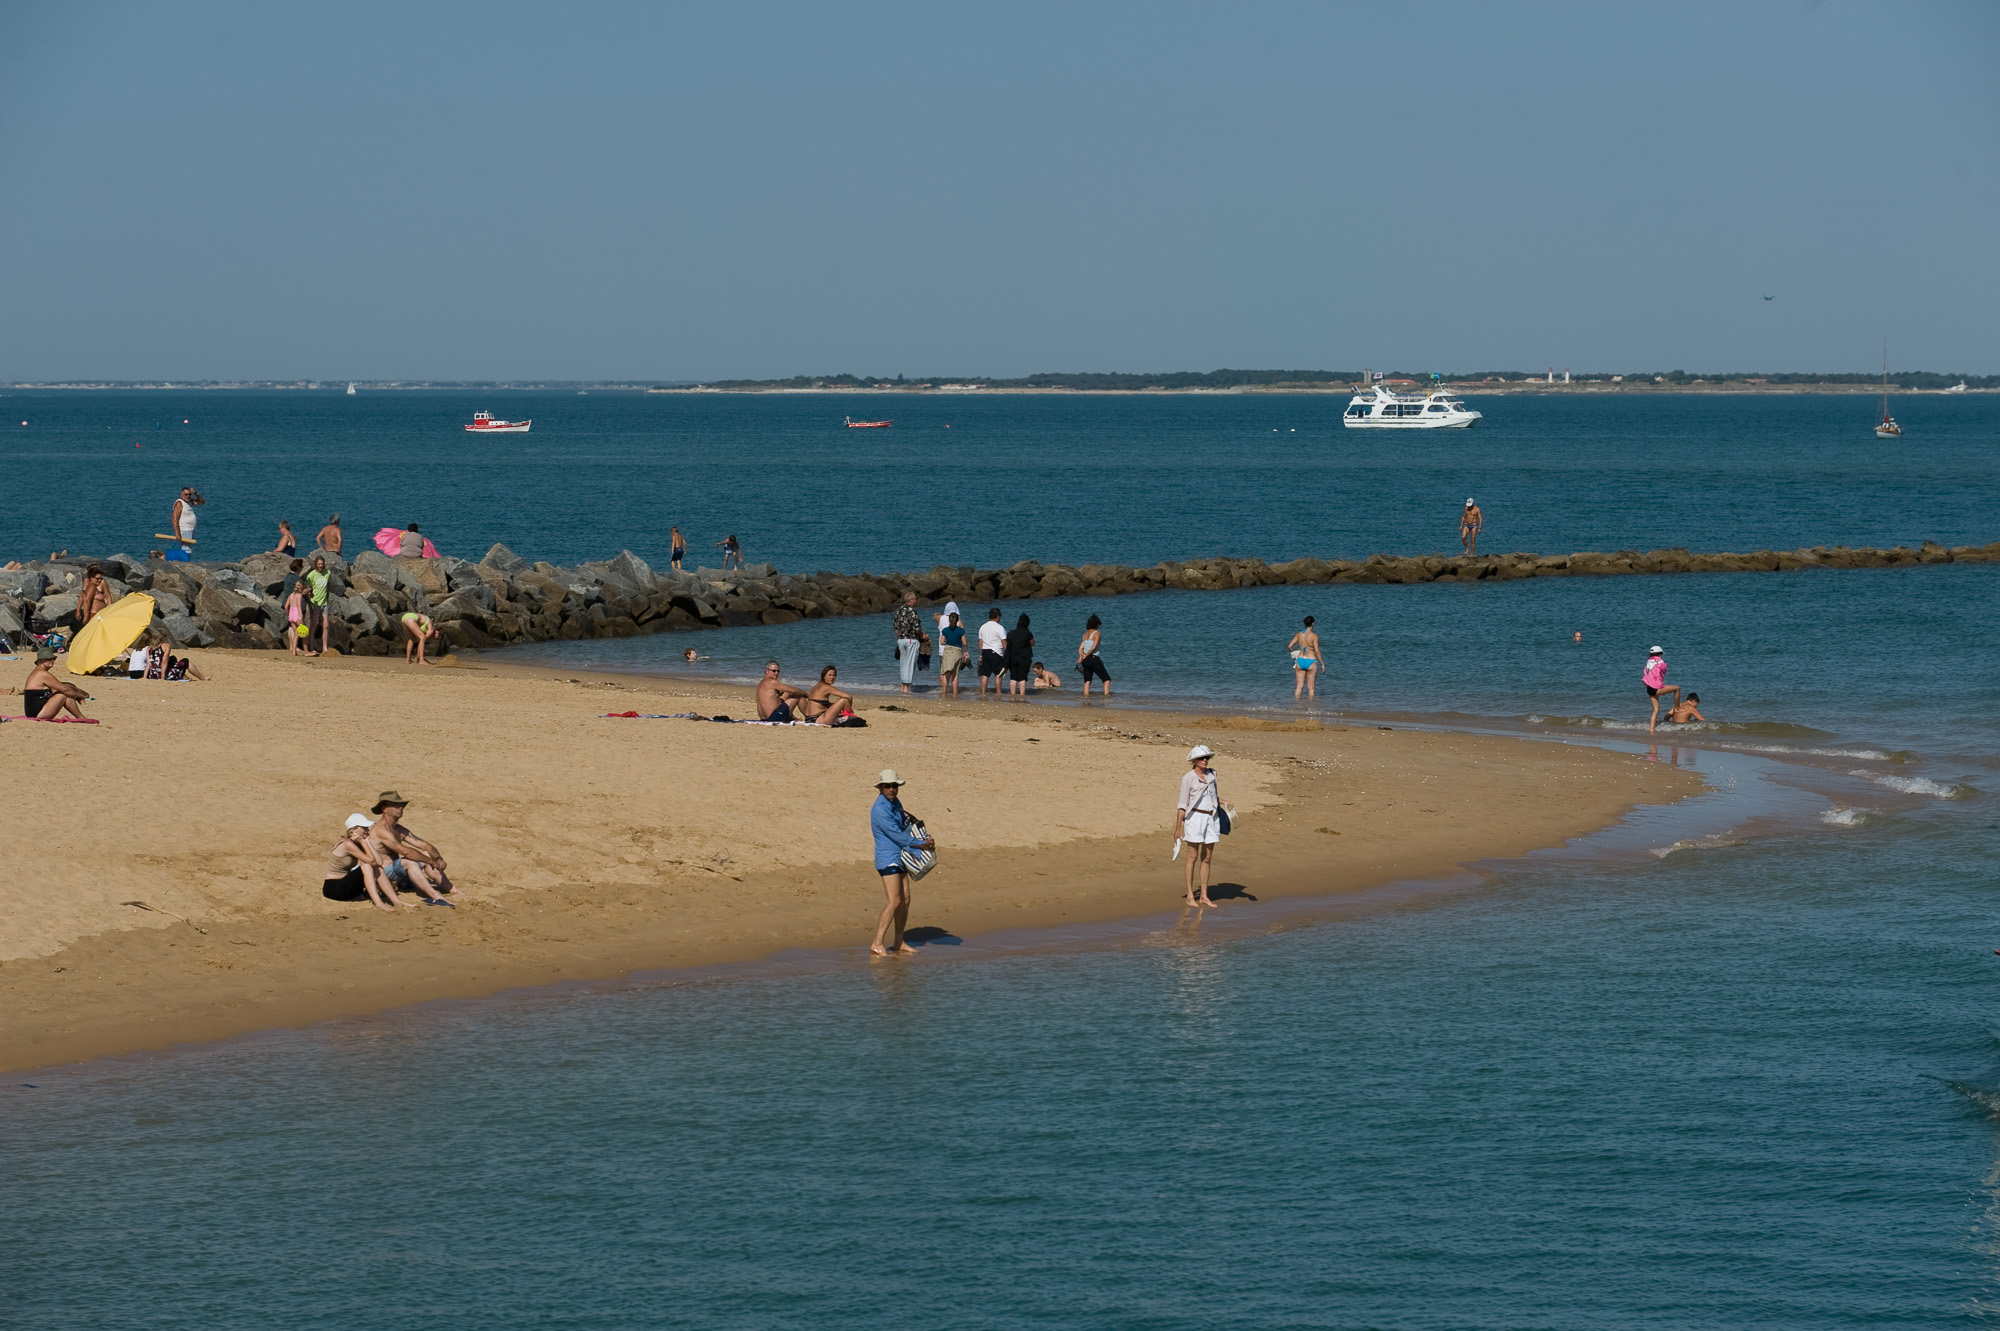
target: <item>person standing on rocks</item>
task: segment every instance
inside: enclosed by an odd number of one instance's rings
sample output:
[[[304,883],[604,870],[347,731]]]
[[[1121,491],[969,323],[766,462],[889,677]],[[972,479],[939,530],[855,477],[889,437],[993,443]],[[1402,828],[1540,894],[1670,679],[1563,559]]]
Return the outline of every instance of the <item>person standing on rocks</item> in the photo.
[[[674,571],[679,572],[683,571],[683,562],[686,552],[686,546],[685,539],[676,525],[670,528],[670,565]]]
[[[340,514],[334,513],[329,516],[327,524],[320,529],[316,538],[318,548],[334,555],[339,555],[342,550],[342,534],[340,526]]]
[[[310,590],[307,599],[308,621],[309,627],[316,623],[320,634],[319,653],[324,653],[329,647],[329,590],[331,578],[324,556],[316,556],[312,569],[304,574],[304,580]]]
[[[175,538],[175,543],[167,552],[165,557],[170,560],[187,561],[191,560],[191,548],[194,543],[197,520],[196,508],[205,505],[205,499],[190,486],[185,486],[174,503],[170,513],[169,535]]]
[[[715,545],[723,550],[723,567],[725,571],[731,569],[732,559],[737,567],[741,567],[744,561],[737,536],[732,532]]]
[[[905,591],[902,604],[897,607],[892,617],[892,627],[895,637],[902,693],[910,694],[922,633],[916,606],[916,594],[912,591]]]
[[[1315,688],[1316,676],[1323,662],[1320,643],[1314,628],[1314,617],[1305,616],[1301,630],[1295,634],[1288,645],[1295,669],[1295,701],[1303,694],[1308,698],[1316,697]]]
[[[87,569],[74,612],[76,626],[78,631],[109,604],[108,582],[100,565],[90,564]]]
[[[977,634],[980,650],[979,669],[981,698],[986,694],[988,678],[992,679],[996,697],[1005,691],[1004,675],[1007,633],[1000,621],[1002,612],[997,606],[990,609],[988,621],[980,626]]]
[[[1111,691],[1111,678],[1099,656],[1101,644],[1101,620],[1095,613],[1087,618],[1086,629],[1078,648],[1077,665],[1082,678],[1084,695],[1088,697],[1093,676],[1102,681],[1103,695],[1108,698]]]
[[[1460,534],[1465,556],[1470,557],[1476,555],[1476,546],[1479,535],[1483,527],[1483,514],[1472,497],[1467,497],[1461,519]]]

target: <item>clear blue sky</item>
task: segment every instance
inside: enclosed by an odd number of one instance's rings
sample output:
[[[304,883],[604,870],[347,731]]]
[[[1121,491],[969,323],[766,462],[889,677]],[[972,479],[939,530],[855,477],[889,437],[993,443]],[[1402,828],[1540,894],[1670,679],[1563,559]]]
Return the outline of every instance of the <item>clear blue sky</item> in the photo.
[[[1980,0],[1562,4],[414,5],[0,3],[0,377],[641,378],[1255,368],[1870,369],[1887,334],[1897,366],[2000,373],[2000,6]]]

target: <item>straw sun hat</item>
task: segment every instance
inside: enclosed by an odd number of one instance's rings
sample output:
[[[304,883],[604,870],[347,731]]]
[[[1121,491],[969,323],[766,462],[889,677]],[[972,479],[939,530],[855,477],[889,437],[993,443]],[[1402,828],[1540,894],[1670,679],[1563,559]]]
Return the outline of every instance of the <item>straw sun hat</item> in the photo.
[[[893,769],[884,769],[879,772],[875,785],[879,786],[886,785],[900,787],[904,782]]]

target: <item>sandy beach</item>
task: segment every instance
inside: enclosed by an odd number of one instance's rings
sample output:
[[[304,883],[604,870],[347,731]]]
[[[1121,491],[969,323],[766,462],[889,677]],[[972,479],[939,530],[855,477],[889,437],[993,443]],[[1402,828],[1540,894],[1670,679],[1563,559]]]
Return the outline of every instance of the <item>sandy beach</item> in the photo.
[[[380,659],[297,661],[270,652],[201,652],[211,684],[91,679],[97,727],[12,723],[2,729],[17,774],[10,872],[0,890],[0,1065],[15,1070],[528,985],[758,958],[784,948],[864,948],[882,899],[865,826],[876,770],[893,765],[909,782],[904,799],[940,839],[940,867],[918,887],[911,926],[956,934],[1121,918],[1175,908],[1182,888],[1168,826],[1188,744],[1215,745],[1225,793],[1242,818],[1216,859],[1227,911],[1256,911],[1258,900],[1344,893],[1560,843],[1612,823],[1636,804],[1675,801],[1700,789],[1694,775],[1601,750],[1512,739],[1095,708],[864,698],[865,731],[603,718],[625,710],[754,716],[747,690],[492,664],[416,669]],[[410,905],[394,914],[322,898],[323,863],[342,821],[392,787],[412,800],[406,823],[445,851],[464,898],[457,910]]]

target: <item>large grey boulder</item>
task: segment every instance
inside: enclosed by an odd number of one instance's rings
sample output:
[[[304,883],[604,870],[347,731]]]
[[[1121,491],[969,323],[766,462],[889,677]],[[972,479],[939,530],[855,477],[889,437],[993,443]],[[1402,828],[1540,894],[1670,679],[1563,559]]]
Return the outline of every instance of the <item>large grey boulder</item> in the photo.
[[[376,550],[370,549],[358,553],[350,565],[351,571],[356,574],[363,574],[395,584],[398,578],[398,571],[393,560]]]
[[[238,569],[224,568],[213,571],[204,584],[205,588],[223,590],[260,598],[264,595],[264,580]]]
[[[514,574],[527,570],[530,566],[528,562],[517,555],[503,544],[495,543],[479,562],[485,566],[497,569],[506,574]]]
[[[263,623],[267,604],[261,596],[252,592],[244,592],[220,586],[212,579],[196,597],[193,608],[195,615],[208,622],[231,626],[244,626]]]
[[[0,593],[16,597],[26,601],[38,601],[43,595],[47,587],[47,579],[44,573],[37,569],[25,568],[18,570],[0,570]]]
[[[11,639],[20,637],[26,630],[26,622],[28,615],[25,603],[15,598],[7,597],[0,597],[0,633]]]
[[[365,597],[329,595],[328,604],[332,617],[366,632],[371,632],[381,627],[384,618]]]
[[[215,639],[204,631],[199,623],[188,614],[177,614],[166,617],[160,626],[174,645],[203,647],[212,645]]]
[[[44,595],[32,613],[29,626],[36,632],[43,633],[59,627],[62,620],[74,613],[78,598],[73,594]]]
[[[170,592],[156,589],[148,593],[154,601],[156,618],[163,618],[174,615],[185,615],[189,613],[189,605],[178,596]]]

